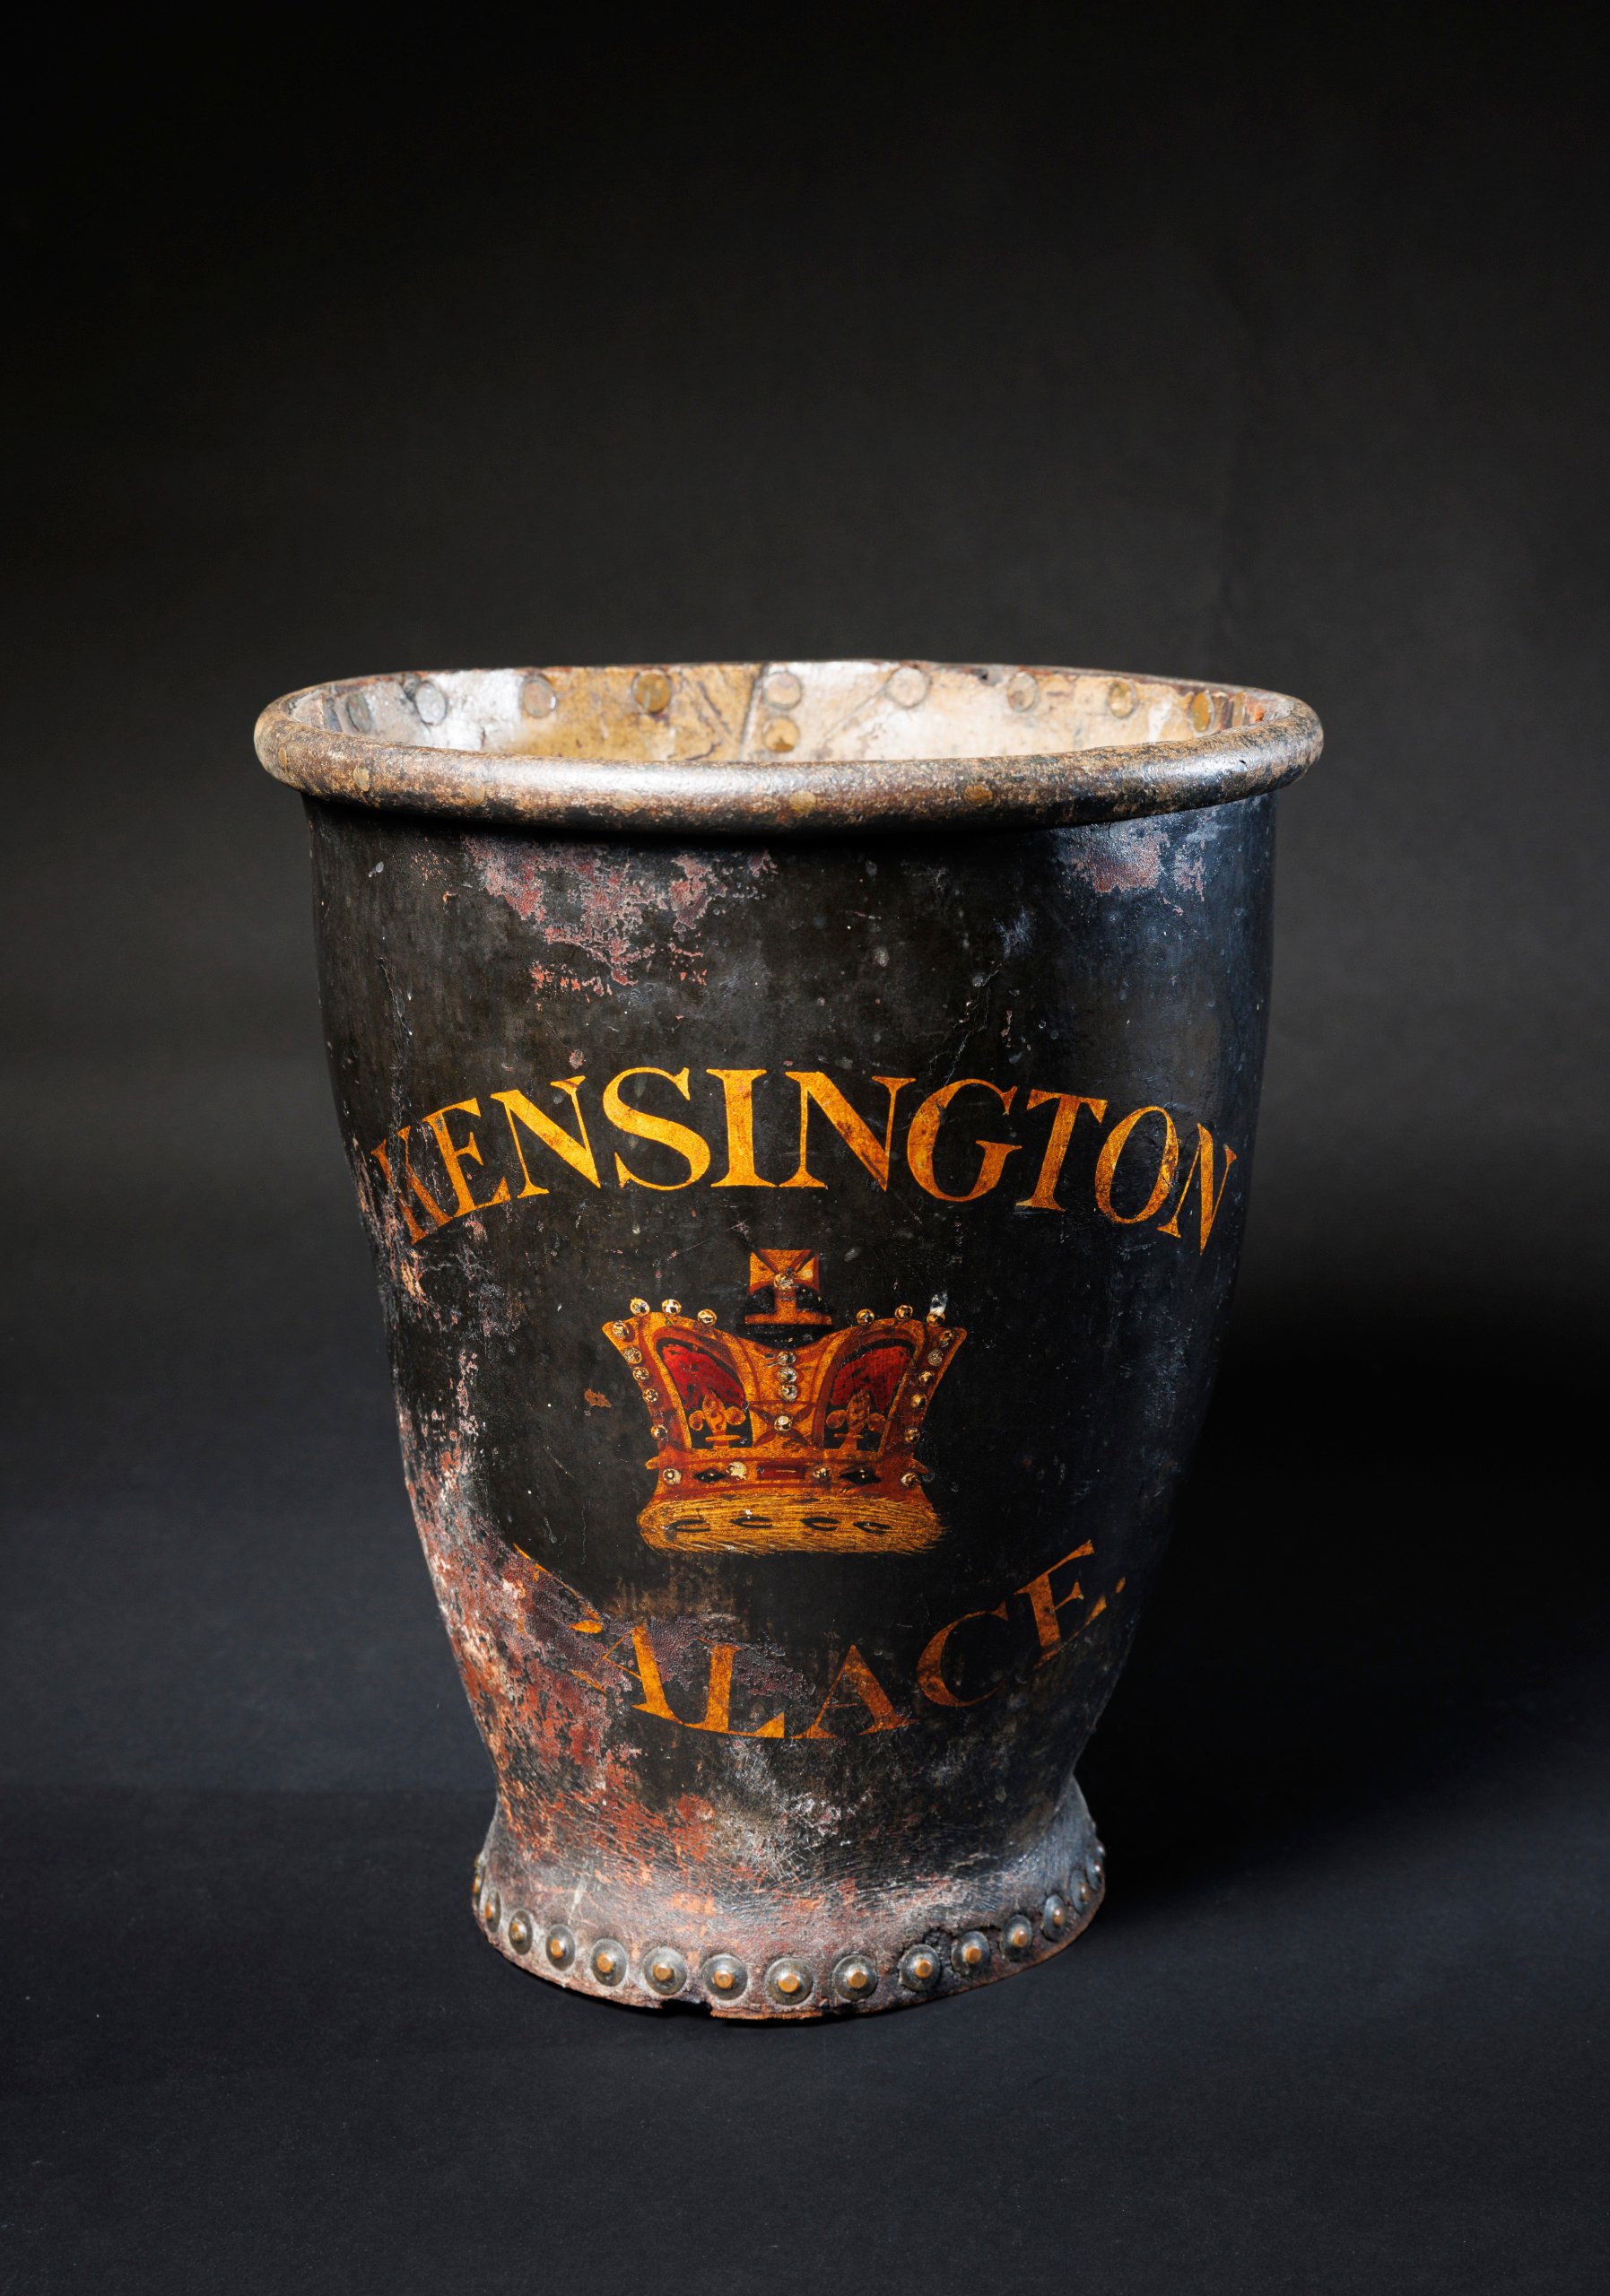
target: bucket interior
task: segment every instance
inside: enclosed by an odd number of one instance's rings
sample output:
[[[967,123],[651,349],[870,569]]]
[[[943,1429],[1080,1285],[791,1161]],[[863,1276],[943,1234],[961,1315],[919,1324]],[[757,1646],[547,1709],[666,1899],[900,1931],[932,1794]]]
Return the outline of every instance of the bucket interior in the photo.
[[[758,762],[1021,757],[1189,740],[1279,714],[1278,697],[1180,681],[1056,668],[857,660],[518,669],[396,674],[316,690],[299,698],[293,711],[305,724],[426,749],[628,762]]]

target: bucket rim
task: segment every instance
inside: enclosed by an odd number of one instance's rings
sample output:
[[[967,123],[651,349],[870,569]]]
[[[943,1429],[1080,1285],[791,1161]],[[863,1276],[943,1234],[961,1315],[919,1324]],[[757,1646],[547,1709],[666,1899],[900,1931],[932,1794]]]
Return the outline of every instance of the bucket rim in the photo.
[[[270,775],[309,796],[341,804],[527,830],[642,835],[802,835],[994,827],[1046,827],[1127,820],[1235,802],[1294,783],[1318,759],[1324,734],[1314,710],[1291,695],[1224,682],[1034,665],[869,658],[838,661],[787,660],[392,673],[315,683],[271,702],[256,724],[256,753]]]

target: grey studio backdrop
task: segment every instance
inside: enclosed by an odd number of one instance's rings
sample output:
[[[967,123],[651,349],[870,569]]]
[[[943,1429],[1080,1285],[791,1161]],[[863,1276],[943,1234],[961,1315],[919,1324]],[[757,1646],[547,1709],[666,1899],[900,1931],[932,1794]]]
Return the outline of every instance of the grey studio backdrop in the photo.
[[[321,1067],[300,809],[250,757],[257,707],[315,677],[408,666],[878,653],[1175,671],[1298,692],[1326,721],[1324,762],[1282,805],[1274,1032],[1234,1348],[1177,1546],[1084,1779],[1113,1855],[1110,1908],[1057,1971],[894,2027],[866,2069],[898,2123],[919,2047],[962,2082],[979,2020],[1025,2050],[1051,1998],[1104,2106],[1109,2181],[1166,2154],[1178,2172],[1156,2220],[1101,2219],[1131,2285],[1249,2286],[1342,2228],[1324,2285],[1496,2284],[1523,2253],[1546,2286],[1579,2285],[1588,2232],[1545,2193],[1586,2189],[1588,1970],[1604,1944],[1605,1584],[1588,1431],[1603,1364],[1606,464],[1597,183],[1553,91],[1432,43],[1387,73],[1362,54],[1266,58],[1262,102],[1279,144],[1228,136],[1243,59],[1159,61],[1136,114],[1082,99],[1076,131],[1028,58],[970,85],[960,49],[905,67],[901,104],[850,91],[814,124],[758,70],[739,104],[770,108],[762,163],[643,103],[601,157],[582,124],[422,151],[387,170],[372,125],[344,155],[318,104],[275,113],[272,166],[199,104],[137,139],[96,81],[110,153],[85,185],[61,157],[23,196],[18,250],[33,303],[8,602],[8,1474],[2,1755],[22,1843],[8,1889],[74,1905],[37,1950],[100,1965],[93,2015],[117,2021],[144,1983],[157,2082],[232,2078],[216,2031],[162,2055],[190,1970],[339,1931],[397,1962],[441,2051],[440,1987],[470,1987],[473,2049],[553,2041],[633,2063],[641,2025],[520,1984],[469,1933],[467,1874],[491,1788],[405,1509],[375,1299]],[[280,2161],[290,2217],[205,2148],[151,2196],[125,2136],[60,2254],[144,2223],[175,2272],[201,2220],[253,2286],[247,2239],[318,2286],[344,2220]],[[1250,2249],[1220,2221],[1238,2172],[1204,2134],[1230,2083],[1253,2083],[1268,2109]],[[1275,2120],[1390,2178],[1415,2161],[1420,2195],[1378,2247],[1339,2172],[1285,2162]],[[457,2252],[420,2225],[371,2237],[402,2286]],[[272,2001],[316,2000],[332,2064],[362,2053],[329,1971]],[[1036,2235],[997,2203],[949,2230],[1030,2257]],[[45,2224],[79,2155],[44,2109]],[[1506,2093],[1542,2099],[1541,2031],[1557,2110],[1499,2132]],[[243,1976],[232,2016],[270,2072],[276,2047]],[[1324,2100],[1368,2074],[1375,2105],[1337,2135]],[[1085,52],[1085,95],[1122,70],[1111,38]],[[997,2065],[982,2092],[1007,2118],[1021,2094]],[[314,2074],[296,2110],[345,2121]],[[768,2252],[771,2286],[811,2285],[804,2266]]]

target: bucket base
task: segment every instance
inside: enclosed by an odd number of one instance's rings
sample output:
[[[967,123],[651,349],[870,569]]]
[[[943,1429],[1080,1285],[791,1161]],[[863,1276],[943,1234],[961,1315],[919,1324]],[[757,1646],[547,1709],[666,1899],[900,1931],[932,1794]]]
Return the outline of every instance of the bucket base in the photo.
[[[972,1989],[1038,1964],[1065,1948],[1092,1919],[1105,1892],[1105,1856],[1076,1786],[1049,1831],[1029,1848],[958,1880],[932,1876],[884,1890],[837,1882],[813,1896],[752,1892],[730,1901],[691,1892],[683,1876],[660,1889],[637,1876],[616,1889],[598,1872],[562,1875],[527,1857],[500,1810],[474,1872],[474,1909],[484,1935],[515,1965],[576,1991],[640,2009],[677,2002],[743,2020],[813,2018],[901,2008]]]

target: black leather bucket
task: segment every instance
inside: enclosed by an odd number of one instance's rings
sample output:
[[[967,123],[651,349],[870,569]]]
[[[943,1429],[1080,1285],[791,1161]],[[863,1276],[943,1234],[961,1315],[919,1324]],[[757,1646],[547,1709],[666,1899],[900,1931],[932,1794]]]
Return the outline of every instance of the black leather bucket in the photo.
[[[640,2005],[675,1997],[745,2018],[857,2013],[926,2000],[1031,1966],[1070,1941],[1101,1902],[1106,1872],[1074,1768],[1121,1667],[1213,1384],[1246,1208],[1265,1031],[1275,793],[1318,754],[1313,715],[1280,695],[1101,673],[865,661],[411,674],[309,690],[264,714],[259,754],[308,798],[325,1022],[339,1118],[380,1273],[409,1488],[445,1619],[497,1775],[498,1807],[474,1882],[477,1918],[507,1957],[571,1988]]]

